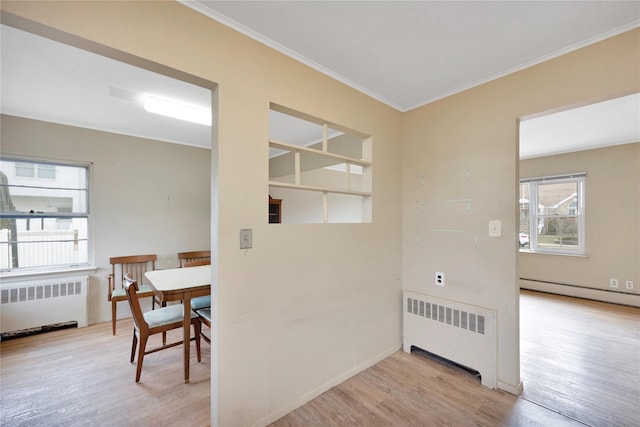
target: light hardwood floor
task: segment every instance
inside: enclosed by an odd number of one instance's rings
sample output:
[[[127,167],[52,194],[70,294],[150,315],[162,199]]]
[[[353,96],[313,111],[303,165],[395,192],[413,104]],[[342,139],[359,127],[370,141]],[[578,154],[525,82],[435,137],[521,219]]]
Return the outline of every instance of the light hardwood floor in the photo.
[[[416,354],[398,353],[332,389],[277,421],[271,427],[412,426],[545,426],[585,425],[597,427],[640,427],[640,309],[522,290],[521,297],[521,374],[525,390],[521,397],[483,388],[477,380],[467,374]]]
[[[135,364],[129,364],[133,324],[130,320],[118,321],[116,337],[112,335],[110,321],[80,329],[69,329],[0,342],[0,373],[1,403],[1,427],[116,426],[210,426],[210,346],[202,342],[202,363],[197,362],[194,341],[191,350],[190,384],[184,384],[183,351],[179,346],[145,356],[140,383],[135,383]],[[150,338],[148,347],[155,346],[161,342],[161,334]],[[181,331],[168,332],[168,339],[180,341]]]
[[[397,353],[330,390],[274,423],[272,427],[295,426],[305,427],[384,426],[640,426],[640,339],[639,335],[640,309],[529,292],[522,292],[522,376],[526,389],[521,397],[484,388],[475,377],[418,354]],[[203,343],[203,361],[197,364],[192,350],[191,383],[182,382],[182,350],[178,347],[149,355],[145,360],[140,384],[134,384],[135,366],[128,363],[132,325],[128,319],[118,323],[118,336],[112,336],[109,322],[80,329],[69,329],[0,343],[0,426],[210,426],[210,347]],[[607,361],[599,365],[598,358]]]
[[[520,299],[521,307],[521,377],[524,383],[523,398],[553,409],[593,426],[640,426],[640,309],[631,307],[522,290]]]

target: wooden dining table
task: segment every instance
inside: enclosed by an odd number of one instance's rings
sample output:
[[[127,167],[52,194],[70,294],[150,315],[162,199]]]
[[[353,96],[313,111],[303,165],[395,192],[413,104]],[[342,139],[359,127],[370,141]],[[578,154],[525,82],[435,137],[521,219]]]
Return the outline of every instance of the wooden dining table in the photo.
[[[182,301],[184,307],[183,330],[184,368],[185,383],[189,382],[190,338],[191,312],[191,299],[195,297],[209,295],[211,286],[211,265],[201,266],[148,271],[145,275],[155,294],[161,302]]]

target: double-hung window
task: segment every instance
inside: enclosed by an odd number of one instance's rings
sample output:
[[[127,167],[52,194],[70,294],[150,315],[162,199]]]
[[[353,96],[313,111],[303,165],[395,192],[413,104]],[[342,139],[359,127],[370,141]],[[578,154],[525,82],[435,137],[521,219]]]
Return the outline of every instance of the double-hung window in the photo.
[[[48,269],[87,265],[89,261],[88,227],[89,215],[89,166],[85,164],[70,164],[14,158],[2,157],[0,161],[0,271],[14,271],[28,269]]]
[[[520,212],[520,222],[519,239],[521,249],[537,252],[584,255],[584,237],[585,233],[584,202],[585,172],[575,174],[521,179],[519,200]]]

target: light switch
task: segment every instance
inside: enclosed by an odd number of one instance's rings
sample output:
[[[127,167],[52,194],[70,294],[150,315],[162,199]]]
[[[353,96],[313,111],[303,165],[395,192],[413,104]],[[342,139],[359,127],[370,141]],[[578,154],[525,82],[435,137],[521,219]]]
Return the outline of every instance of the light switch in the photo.
[[[489,223],[489,236],[492,237],[501,237],[501,221],[499,220],[490,220]]]
[[[252,248],[252,229],[241,229],[240,232],[240,249],[247,249]]]

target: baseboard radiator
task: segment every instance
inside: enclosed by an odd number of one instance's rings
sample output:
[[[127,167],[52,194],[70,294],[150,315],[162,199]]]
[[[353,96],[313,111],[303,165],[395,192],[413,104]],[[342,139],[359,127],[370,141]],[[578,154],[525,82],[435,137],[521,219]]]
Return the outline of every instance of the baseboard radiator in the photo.
[[[463,366],[478,371],[481,376],[481,382],[484,386],[495,389],[497,385],[496,364],[496,311],[462,304],[453,301],[441,299],[428,295],[404,290],[403,315],[403,350],[409,354],[412,347],[416,347]]]
[[[81,276],[59,277],[48,279],[2,283],[0,290],[0,328],[2,334],[69,322],[77,322],[77,327],[84,327],[88,325],[87,295],[88,275]]]

